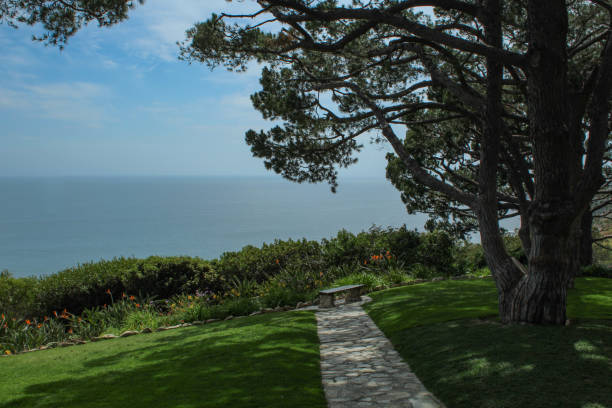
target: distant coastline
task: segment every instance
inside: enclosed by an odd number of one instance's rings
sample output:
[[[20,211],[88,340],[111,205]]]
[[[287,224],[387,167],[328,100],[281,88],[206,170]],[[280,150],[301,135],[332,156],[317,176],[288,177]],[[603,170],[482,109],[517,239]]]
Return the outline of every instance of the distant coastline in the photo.
[[[295,184],[277,177],[246,176],[2,176],[0,180],[0,270],[7,269],[15,276],[46,275],[80,263],[122,256],[146,257],[152,255],[189,255],[209,259],[218,257],[222,252],[237,250],[246,245],[258,245],[278,239],[319,239],[333,236],[341,229],[357,232],[368,229],[372,224],[395,227],[405,224],[410,228],[422,229],[426,216],[407,214],[397,191],[385,179],[353,177],[341,178],[338,193],[332,194],[327,184]]]

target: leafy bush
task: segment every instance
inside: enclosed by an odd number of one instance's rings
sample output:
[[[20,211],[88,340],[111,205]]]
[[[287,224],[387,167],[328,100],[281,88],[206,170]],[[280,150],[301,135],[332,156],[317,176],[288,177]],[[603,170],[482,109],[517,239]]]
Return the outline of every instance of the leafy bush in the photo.
[[[38,279],[33,277],[25,278],[14,278],[7,270],[0,272],[0,310],[7,315],[22,319],[31,314],[31,310],[36,309],[37,291]]]
[[[406,271],[401,268],[393,267],[388,270],[387,276],[385,278],[386,281],[392,284],[397,284],[410,281],[412,278]]]
[[[521,241],[516,232],[514,233],[504,233],[503,238],[504,244],[509,255],[515,258],[525,265],[529,262],[526,255],[524,252]]]
[[[426,265],[421,264],[417,263],[412,265],[411,266],[409,272],[412,277],[416,279],[430,279],[438,275],[436,270]]]
[[[224,252],[217,261],[213,261],[213,265],[217,273],[229,280],[235,278],[241,281],[245,279],[252,280],[261,283],[278,274],[283,268],[293,264],[308,264],[312,267],[320,268],[322,259],[321,246],[317,241],[297,240],[299,241],[290,240],[286,241],[276,240],[271,244],[265,244],[260,248],[248,245],[236,252]]]
[[[198,290],[224,291],[226,282],[212,270],[209,262],[199,258],[183,257],[160,257],[154,256],[146,259],[122,258],[80,265],[40,279],[36,296],[37,310],[32,310],[29,314],[38,315],[48,314],[52,311],[66,309],[79,315],[84,309],[111,303],[108,293],[136,293],[140,296],[153,296],[161,298],[168,298],[179,293],[194,293]]]
[[[360,264],[370,259],[373,254],[385,253],[388,251],[396,256],[400,262],[409,263],[414,262],[420,241],[420,235],[418,232],[409,230],[404,226],[396,229],[390,228],[384,229],[379,227],[373,226],[366,232],[362,232],[356,235],[344,230],[339,231],[336,237],[322,240],[323,250],[326,262],[330,266],[339,266],[349,264]]]
[[[418,262],[428,269],[432,270],[435,276],[445,276],[456,275],[458,271],[454,263],[454,255],[455,243],[452,237],[446,231],[436,231],[432,232],[421,234],[421,241],[418,247]]]
[[[375,289],[388,286],[388,282],[381,276],[372,272],[366,271],[360,271],[362,272],[357,272],[339,279],[334,282],[333,286],[335,287],[347,285],[354,285],[361,284],[365,285],[368,291],[371,291]]]
[[[152,308],[144,308],[140,310],[133,310],[126,315],[125,319],[121,325],[121,329],[118,331],[133,330],[141,331],[145,328],[155,329],[159,327],[177,324],[180,319],[178,316],[167,315],[161,314]]]
[[[595,277],[612,278],[612,271],[611,269],[599,264],[593,264],[581,268],[579,276],[590,277]]]
[[[457,248],[455,252],[455,262],[458,268],[463,269],[467,273],[473,273],[478,270],[487,266],[482,245],[467,242]]]
[[[222,304],[217,306],[218,310],[224,312],[222,316],[214,316],[217,318],[222,318],[226,317],[230,315],[237,316],[245,316],[250,314],[260,309],[261,307],[258,301],[254,298],[249,298],[243,297],[241,298],[237,298],[226,301]]]

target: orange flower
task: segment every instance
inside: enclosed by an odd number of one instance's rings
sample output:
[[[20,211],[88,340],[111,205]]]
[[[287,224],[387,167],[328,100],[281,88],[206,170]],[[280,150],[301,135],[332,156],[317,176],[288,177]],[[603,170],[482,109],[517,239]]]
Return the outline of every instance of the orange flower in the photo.
[[[3,314],[1,314],[2,320],[5,320],[5,315]]]
[[[48,321],[50,319],[46,316],[44,316],[44,321]]]
[[[365,259],[364,262],[363,262],[365,266],[367,263],[367,262]]]
[[[138,309],[140,306],[140,305],[141,304],[137,303],[135,304]]]
[[[53,311],[54,316],[57,317],[58,315],[56,311]]]
[[[103,307],[106,308],[107,306],[107,304],[104,304]]]
[[[135,300],[135,296],[131,295],[130,297],[129,295],[129,300],[133,300],[131,301]]]
[[[110,289],[108,289],[107,288],[106,293],[110,295],[111,293]]]
[[[122,298],[123,298],[127,297],[125,293],[122,293]]]
[[[279,259],[277,259],[275,260],[276,264],[279,264],[280,263]]]
[[[68,333],[71,334],[73,333],[73,329],[71,328],[69,328]]]
[[[42,328],[43,324],[42,326],[42,323],[39,323],[37,326],[38,329]]]
[[[28,326],[31,325],[31,321],[28,319],[26,319],[25,322]]]

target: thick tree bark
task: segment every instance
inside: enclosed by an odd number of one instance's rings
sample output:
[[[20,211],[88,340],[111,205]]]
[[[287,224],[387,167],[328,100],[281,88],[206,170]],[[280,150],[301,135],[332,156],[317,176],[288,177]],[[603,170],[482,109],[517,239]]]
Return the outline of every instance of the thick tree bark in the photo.
[[[575,207],[572,195],[576,183],[575,172],[576,165],[575,142],[569,117],[569,109],[567,95],[567,66],[566,43],[568,18],[564,0],[552,0],[548,1],[530,0],[528,4],[529,54],[529,70],[528,89],[530,131],[534,149],[536,189],[533,202],[529,209],[528,220],[531,239],[528,274],[520,280],[512,291],[511,321],[545,324],[564,324],[566,320],[567,287],[571,278],[575,274],[577,250],[576,238],[579,234],[581,210]]]
[[[496,186],[497,172],[500,150],[500,140],[502,133],[502,107],[501,102],[503,70],[503,65],[493,58],[487,58],[487,84],[486,107],[483,119],[483,135],[480,150],[480,156],[478,209],[477,213],[478,217],[482,244],[487,262],[492,272],[498,290],[499,306],[499,312],[502,322],[507,323],[511,321],[513,301],[512,293],[518,281],[522,278],[522,274],[512,261],[505,249],[499,227],[497,212],[497,190]],[[499,0],[488,0],[485,7],[484,24],[487,44],[496,47],[501,47],[502,43],[501,20],[501,6]]]

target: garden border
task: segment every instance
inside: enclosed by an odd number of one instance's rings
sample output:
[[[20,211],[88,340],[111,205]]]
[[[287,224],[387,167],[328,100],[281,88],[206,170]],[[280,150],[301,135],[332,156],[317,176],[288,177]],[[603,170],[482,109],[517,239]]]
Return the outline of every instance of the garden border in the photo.
[[[53,342],[35,349],[31,349],[9,354],[2,354],[1,357],[7,357],[61,347],[66,347],[119,338],[128,337],[135,335],[171,330],[185,327],[200,326],[220,321],[224,321],[254,316],[259,314],[301,310],[313,310],[312,307],[318,305],[318,298],[313,302],[299,302],[294,306],[278,306],[275,308],[264,308],[247,315],[236,316],[230,315],[223,319],[209,319],[205,321],[194,321],[190,323],[184,323],[176,325],[159,327],[154,330],[150,328],[145,328],[141,331],[131,330],[125,331],[119,335],[107,334],[90,339],[89,341],[81,339],[73,339],[62,342]],[[438,277],[430,279],[418,279],[411,281],[394,284],[388,287],[378,286],[366,294],[382,290],[405,286],[410,286],[418,284],[442,281],[447,280],[471,280],[492,279],[491,275],[481,277],[461,275],[447,278],[445,277]]]

